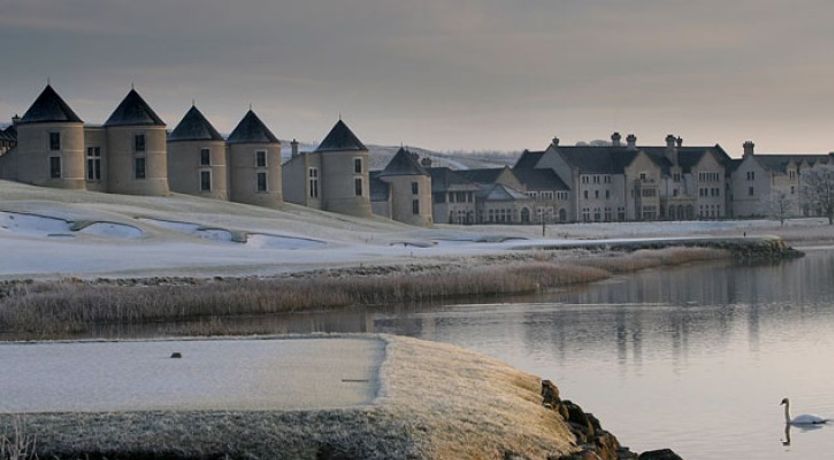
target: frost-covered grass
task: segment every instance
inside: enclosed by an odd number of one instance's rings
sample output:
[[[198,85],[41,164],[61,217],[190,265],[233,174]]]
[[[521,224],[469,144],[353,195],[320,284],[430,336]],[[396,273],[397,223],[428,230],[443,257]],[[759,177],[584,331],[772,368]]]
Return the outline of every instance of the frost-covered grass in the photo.
[[[554,251],[535,251],[523,254],[474,258],[465,265],[424,267],[410,271],[365,268],[332,273],[322,272],[303,277],[224,279],[207,281],[193,280],[160,280],[132,284],[75,280],[12,283],[0,292],[0,331],[23,336],[50,337],[82,332],[96,324],[132,324],[163,321],[177,321],[216,316],[253,315],[306,310],[330,309],[356,305],[375,305],[430,302],[464,296],[494,296],[525,293],[605,279],[616,273],[728,257],[725,251],[701,248],[669,248],[612,255],[608,253],[589,254],[579,257]]]
[[[498,360],[450,345],[384,335],[379,337],[385,341],[385,359],[379,369],[379,392],[373,404],[333,410],[295,411],[186,411],[29,414],[26,421],[27,434],[37,437],[40,458],[116,458],[131,459],[164,458],[173,459],[218,458],[331,459],[338,458],[386,459],[390,458],[455,459],[505,458],[509,452],[538,460],[575,451],[574,438],[563,419],[555,412],[542,407],[540,378],[519,371]],[[11,433],[14,416],[0,414],[0,435]]]
[[[0,460],[35,460],[38,458],[36,453],[37,443],[37,439],[32,435],[27,432],[25,420],[22,416],[18,415],[12,417],[8,424],[7,434],[0,433]]]

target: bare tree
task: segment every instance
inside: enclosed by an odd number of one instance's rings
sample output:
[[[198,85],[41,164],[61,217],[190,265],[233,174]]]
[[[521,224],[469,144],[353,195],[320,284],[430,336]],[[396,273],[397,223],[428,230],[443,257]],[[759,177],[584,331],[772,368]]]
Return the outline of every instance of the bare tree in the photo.
[[[785,219],[791,215],[794,204],[794,200],[792,196],[783,191],[774,191],[771,195],[771,199],[767,206],[768,207],[767,211],[770,216],[780,221],[780,225],[784,225]]]
[[[802,172],[802,178],[803,184],[802,191],[803,197],[809,208],[816,211],[819,215],[827,217],[830,225],[834,223],[834,166],[830,165],[821,165]]]

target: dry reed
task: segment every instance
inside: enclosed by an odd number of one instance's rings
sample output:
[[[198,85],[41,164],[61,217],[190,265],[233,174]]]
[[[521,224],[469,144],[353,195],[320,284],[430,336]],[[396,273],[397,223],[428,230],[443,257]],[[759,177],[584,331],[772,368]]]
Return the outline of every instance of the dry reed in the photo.
[[[439,269],[427,272],[361,276],[329,277],[325,275],[303,279],[239,279],[217,280],[185,285],[111,285],[68,280],[17,285],[0,298],[0,331],[44,336],[85,331],[92,324],[131,324],[168,321],[180,321],[207,317],[262,314],[329,309],[348,306],[430,302],[462,296],[492,296],[529,293],[551,288],[601,280],[614,274],[667,265],[725,257],[727,253],[719,250],[691,248],[671,248],[662,250],[642,251],[610,257],[590,257],[569,262],[547,261],[537,253],[531,260],[467,269]]]

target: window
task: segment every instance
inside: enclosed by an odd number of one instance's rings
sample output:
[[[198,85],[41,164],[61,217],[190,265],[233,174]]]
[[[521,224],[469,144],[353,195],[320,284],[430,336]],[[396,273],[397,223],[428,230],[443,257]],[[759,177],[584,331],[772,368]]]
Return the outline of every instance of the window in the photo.
[[[355,178],[355,196],[362,196],[363,194],[363,186],[362,179],[360,178]]]
[[[589,194],[588,190],[585,190],[584,193],[584,198],[587,199],[589,198]]]
[[[143,134],[139,134],[134,136],[134,151],[137,152],[145,152],[146,150],[146,144],[145,135]]]
[[[598,222],[601,221],[601,212],[600,208],[595,208],[594,211],[594,221]]]
[[[211,192],[211,170],[206,170],[204,171],[200,171],[200,190],[203,192]]]
[[[795,194],[795,186],[791,186],[790,191],[791,194]]]
[[[605,220],[605,221],[610,222],[612,219],[612,209],[610,208],[605,208],[604,212]]]
[[[647,177],[647,174],[645,172],[641,172],[639,176],[641,181],[646,181]]]
[[[266,151],[256,151],[256,167],[262,168],[267,167],[267,160]]]
[[[584,222],[589,222],[590,220],[590,209],[588,208],[583,208],[582,213]]]
[[[135,179],[146,179],[146,159],[143,157],[138,157],[134,159],[134,167]]]
[[[206,148],[200,150],[200,165],[203,166],[208,166],[211,164],[210,155],[210,150]]]
[[[618,220],[620,221],[624,221],[626,216],[624,207],[618,207]]]
[[[678,195],[678,189],[673,189],[673,197],[677,197]]]
[[[54,151],[61,150],[61,134],[58,132],[50,132],[49,135],[50,150]]]
[[[257,172],[257,192],[267,192],[267,173],[265,172]]]
[[[100,147],[87,147],[87,181],[101,181],[101,151]]]
[[[679,173],[674,173],[673,176],[673,181],[676,182],[680,182],[681,180],[681,174]]]
[[[419,199],[416,199],[412,201],[412,213],[415,215],[419,214],[419,207],[420,209],[419,203]]]
[[[314,167],[310,167],[308,171],[309,193],[310,198],[318,198],[319,194],[319,190],[318,169]]]
[[[411,184],[411,188],[412,194],[416,195],[417,194],[419,193],[419,186],[418,182],[412,182]]]
[[[610,190],[606,190],[605,193],[605,197],[606,199],[610,199]]]
[[[600,194],[599,191],[600,190],[595,190],[595,199],[599,199]]]
[[[357,175],[358,174],[362,173],[362,159],[360,158],[355,158],[354,161],[354,171]]]
[[[748,191],[748,195],[750,196],[754,196],[754,187],[749,187]]]
[[[748,182],[749,181],[754,181],[755,179],[755,171],[748,171],[746,174]]]
[[[50,178],[56,179],[61,178],[62,172],[61,157],[57,156],[49,156],[50,174]]]

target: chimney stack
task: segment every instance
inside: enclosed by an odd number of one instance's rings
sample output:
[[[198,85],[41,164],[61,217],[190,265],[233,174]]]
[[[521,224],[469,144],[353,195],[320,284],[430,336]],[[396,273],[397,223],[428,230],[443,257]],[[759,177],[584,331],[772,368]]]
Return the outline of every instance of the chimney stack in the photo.
[[[666,147],[665,156],[673,165],[677,166],[678,162],[677,137],[669,133],[666,138]]]
[[[17,125],[20,121],[21,118],[20,118],[18,114],[15,114],[12,118],[12,123],[13,125]]]
[[[552,145],[558,147],[560,141],[558,137],[554,137],[552,140]]]
[[[431,158],[426,156],[421,159],[421,165],[425,168],[430,168],[432,164],[432,162]]]
[[[630,134],[626,137],[627,147],[630,150],[636,150],[637,148],[636,144],[637,140],[637,139],[636,135],[632,134]]]
[[[622,146],[621,145],[621,136],[619,132],[614,132],[611,136],[612,145],[616,147]]]
[[[744,152],[743,157],[751,156],[754,155],[754,150],[755,144],[751,141],[746,141],[743,145]]]
[[[294,158],[298,156],[298,147],[299,145],[296,139],[293,139],[291,143],[291,157]]]
[[[682,147],[683,142],[683,138],[679,136],[678,138],[677,136],[676,143],[678,148]]]

